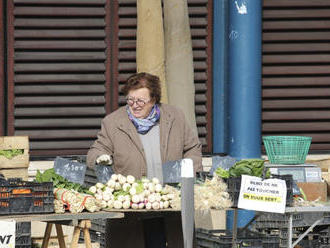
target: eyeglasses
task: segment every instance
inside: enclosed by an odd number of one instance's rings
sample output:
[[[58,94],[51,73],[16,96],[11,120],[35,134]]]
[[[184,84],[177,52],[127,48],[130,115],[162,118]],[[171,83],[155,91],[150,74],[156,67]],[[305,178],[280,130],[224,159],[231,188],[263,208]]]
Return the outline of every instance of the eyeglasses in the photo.
[[[146,100],[138,98],[139,99],[130,98],[130,97],[126,99],[126,101],[129,106],[133,106],[135,102],[138,106],[142,107],[150,101],[151,100]]]

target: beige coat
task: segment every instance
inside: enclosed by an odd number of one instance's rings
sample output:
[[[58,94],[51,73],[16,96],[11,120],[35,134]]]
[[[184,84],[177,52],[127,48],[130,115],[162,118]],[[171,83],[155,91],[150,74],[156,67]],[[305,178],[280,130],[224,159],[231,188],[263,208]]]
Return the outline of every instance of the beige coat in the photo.
[[[142,144],[135,127],[128,117],[126,110],[126,106],[124,106],[105,117],[102,121],[101,129],[97,136],[97,139],[91,147],[87,155],[87,166],[93,167],[98,156],[105,154],[111,155],[113,159],[113,168],[115,173],[126,175],[132,175],[139,178],[147,174],[146,160]],[[193,158],[195,171],[202,171],[201,144],[196,135],[194,135],[186,120],[183,112],[177,108],[166,104],[161,104],[160,109],[160,140],[161,156],[162,162],[171,161],[186,158]]]

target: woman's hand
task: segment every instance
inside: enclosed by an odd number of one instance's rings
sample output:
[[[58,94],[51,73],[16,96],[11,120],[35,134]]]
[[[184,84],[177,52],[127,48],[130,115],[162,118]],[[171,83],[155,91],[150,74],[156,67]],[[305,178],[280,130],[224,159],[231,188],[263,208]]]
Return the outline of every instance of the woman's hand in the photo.
[[[102,154],[104,155],[100,155],[96,160],[96,164],[103,165],[111,165],[113,162],[111,156],[107,154]]]

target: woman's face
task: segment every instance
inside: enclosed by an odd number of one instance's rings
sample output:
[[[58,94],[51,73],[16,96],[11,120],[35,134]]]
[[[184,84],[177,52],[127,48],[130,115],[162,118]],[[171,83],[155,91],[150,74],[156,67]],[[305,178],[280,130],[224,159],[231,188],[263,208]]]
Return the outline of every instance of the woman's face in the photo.
[[[140,88],[138,89],[129,91],[127,97],[127,103],[132,114],[135,118],[139,118],[141,119],[146,118],[149,114],[155,102],[150,98],[150,94],[149,89],[145,88]]]

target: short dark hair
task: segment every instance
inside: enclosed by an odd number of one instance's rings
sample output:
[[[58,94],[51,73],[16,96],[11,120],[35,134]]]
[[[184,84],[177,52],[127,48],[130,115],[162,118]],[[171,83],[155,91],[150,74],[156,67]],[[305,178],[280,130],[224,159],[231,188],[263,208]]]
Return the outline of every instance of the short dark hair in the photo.
[[[160,103],[161,95],[161,88],[160,81],[159,77],[145,72],[141,72],[132,75],[128,78],[122,90],[124,96],[127,96],[129,91],[138,89],[142,88],[146,88],[149,89],[151,99],[156,101],[154,102],[158,104]]]

